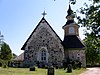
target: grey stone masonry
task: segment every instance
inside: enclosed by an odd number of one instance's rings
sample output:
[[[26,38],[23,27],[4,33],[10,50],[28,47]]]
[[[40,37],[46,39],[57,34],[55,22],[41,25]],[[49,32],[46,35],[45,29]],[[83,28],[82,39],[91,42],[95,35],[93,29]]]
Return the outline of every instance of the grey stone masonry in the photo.
[[[61,66],[61,64],[64,59],[64,51],[63,47],[61,43],[61,41],[58,37],[50,27],[48,24],[48,23],[45,22],[45,20],[42,20],[42,21],[38,26],[36,30],[34,32],[30,38],[27,42],[27,45],[25,47],[24,56],[25,60],[24,58],[24,64],[30,66],[34,65],[36,63],[34,62],[40,61],[41,63],[40,57],[41,59],[41,55],[40,52],[41,48],[45,48],[46,52],[47,52],[46,57],[46,61],[44,62],[48,63],[52,63],[59,64],[59,62]]]

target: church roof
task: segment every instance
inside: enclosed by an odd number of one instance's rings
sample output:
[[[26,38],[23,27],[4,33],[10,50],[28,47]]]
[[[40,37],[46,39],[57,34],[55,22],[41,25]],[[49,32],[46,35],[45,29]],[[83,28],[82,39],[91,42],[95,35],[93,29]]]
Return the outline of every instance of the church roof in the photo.
[[[21,54],[14,59],[14,61],[23,61],[24,59],[24,53]]]
[[[27,43],[36,30],[42,21],[47,23],[47,24],[55,34],[59,39],[62,43],[62,40],[60,38],[53,29],[49,24],[44,17],[43,17],[36,27],[31,34],[27,40],[22,47],[21,50],[25,50],[25,48],[27,44]]]
[[[65,26],[71,24],[71,23],[75,23],[75,21],[73,20],[68,20],[65,25]]]
[[[71,35],[69,36],[65,36],[65,37],[62,43],[65,49],[66,48],[84,48],[85,47],[83,43],[81,41],[79,37],[75,35]]]

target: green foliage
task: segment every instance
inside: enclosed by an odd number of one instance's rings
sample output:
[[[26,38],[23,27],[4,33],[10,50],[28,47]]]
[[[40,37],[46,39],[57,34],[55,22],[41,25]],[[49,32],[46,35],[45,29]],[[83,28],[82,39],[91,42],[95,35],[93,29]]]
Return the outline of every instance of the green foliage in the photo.
[[[86,58],[87,64],[95,65],[95,64],[100,62],[99,58],[100,60],[100,49],[98,45],[97,47],[98,43],[100,43],[100,41],[97,41],[99,40],[92,38],[94,37],[90,35],[92,34],[88,34],[86,39],[84,41],[85,46],[87,47],[86,50]]]
[[[78,16],[77,17],[79,25],[80,24],[84,27],[88,28],[87,29],[85,33],[86,37],[84,41],[85,46],[87,47],[86,52],[86,57],[87,63],[91,64],[92,65],[97,64],[95,63],[100,63],[100,36],[98,34],[100,26],[100,4],[99,6],[100,1],[98,0],[89,0],[91,4],[89,5],[86,3],[84,3],[84,7],[82,7],[77,11],[84,15],[84,17]],[[90,32],[87,31],[88,29],[89,31]]]
[[[12,57],[12,52],[9,46],[10,45],[8,45],[5,43],[4,43],[1,48],[0,55],[0,63],[1,65],[0,66],[4,67],[2,68],[7,68],[8,64],[8,62]]]
[[[2,66],[3,68],[7,68],[8,66],[8,61],[4,60],[2,60]]]
[[[79,12],[85,16],[86,17],[81,17],[79,16],[77,17],[78,21],[78,23],[85,27],[86,27],[86,28],[91,30],[91,34],[92,33],[96,36],[98,36],[97,32],[98,34],[98,29],[100,26],[100,4],[99,6],[100,1],[98,0],[94,0],[90,2],[92,3],[89,5],[86,3],[84,3],[84,6],[86,7],[81,7],[79,11]]]
[[[10,60],[12,57],[12,52],[9,46],[10,45],[8,45],[5,43],[4,43],[1,48],[1,53],[0,58],[3,60]]]

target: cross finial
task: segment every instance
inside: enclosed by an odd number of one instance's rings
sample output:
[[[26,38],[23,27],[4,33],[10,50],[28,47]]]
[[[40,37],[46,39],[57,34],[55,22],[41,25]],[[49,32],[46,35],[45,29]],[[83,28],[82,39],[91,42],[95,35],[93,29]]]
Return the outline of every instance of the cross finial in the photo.
[[[48,14],[44,11],[42,14],[44,18],[46,14],[47,15]]]

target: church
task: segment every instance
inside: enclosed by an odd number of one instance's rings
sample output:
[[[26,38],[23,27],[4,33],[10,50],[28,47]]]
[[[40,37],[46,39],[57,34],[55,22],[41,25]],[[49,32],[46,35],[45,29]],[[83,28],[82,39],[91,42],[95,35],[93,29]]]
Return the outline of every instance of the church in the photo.
[[[68,9],[66,18],[67,20],[64,26],[61,27],[64,29],[64,40],[61,40],[60,38],[50,25],[47,21],[44,16],[43,17],[38,24],[31,34],[22,47],[21,50],[25,51],[24,52],[23,66],[25,66],[29,67],[34,65],[38,62],[40,63],[51,64],[55,64],[59,66],[62,66],[64,60],[65,62],[67,59],[68,58],[72,60],[79,60],[82,64],[83,68],[84,67],[86,66],[85,47],[81,40],[79,36],[79,25],[74,21],[73,12],[70,5],[69,4],[69,9]],[[45,15],[46,14],[44,11],[43,15]]]

